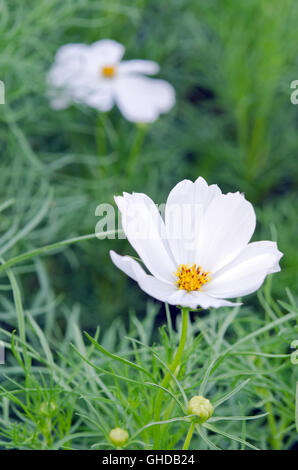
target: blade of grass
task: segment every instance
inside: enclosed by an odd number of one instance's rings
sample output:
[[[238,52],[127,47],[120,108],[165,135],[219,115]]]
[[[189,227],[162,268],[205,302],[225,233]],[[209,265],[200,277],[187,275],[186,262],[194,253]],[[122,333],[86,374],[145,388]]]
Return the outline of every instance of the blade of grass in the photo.
[[[123,230],[110,230],[110,231],[99,233],[101,234],[90,234],[82,236],[76,237],[58,242],[35,249],[12,258],[5,262],[0,266],[0,272],[7,270],[9,267],[27,260],[33,257],[40,255],[45,255],[63,247],[78,242],[96,238],[100,235],[105,235],[121,233]]]

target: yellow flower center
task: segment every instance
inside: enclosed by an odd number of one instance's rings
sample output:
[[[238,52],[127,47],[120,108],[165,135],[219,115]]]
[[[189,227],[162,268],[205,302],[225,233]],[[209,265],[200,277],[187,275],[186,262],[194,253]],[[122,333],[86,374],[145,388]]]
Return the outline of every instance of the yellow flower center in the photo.
[[[201,266],[197,267],[195,263],[191,266],[188,264],[180,264],[177,271],[175,274],[178,278],[176,282],[179,289],[185,290],[189,292],[196,291],[200,290],[203,285],[207,283],[211,280],[210,272],[206,272],[202,271]]]
[[[101,75],[106,78],[113,78],[115,74],[116,70],[116,67],[114,66],[103,66],[101,70]]]

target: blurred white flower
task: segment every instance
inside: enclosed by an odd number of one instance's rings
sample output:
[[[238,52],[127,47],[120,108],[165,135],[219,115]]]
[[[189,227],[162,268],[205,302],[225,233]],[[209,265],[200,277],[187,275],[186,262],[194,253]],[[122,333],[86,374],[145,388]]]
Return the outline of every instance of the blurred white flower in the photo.
[[[253,207],[240,192],[223,194],[217,185],[209,186],[201,176],[194,183],[186,179],[176,185],[169,194],[165,208],[165,221],[161,217],[157,208],[151,199],[144,194],[126,194],[114,198],[122,215],[122,226],[128,240],[151,274],[147,274],[137,261],[129,256],[120,256],[111,250],[110,255],[115,265],[139,284],[140,288],[153,297],[169,304],[192,308],[200,306],[204,308],[236,305],[224,299],[240,297],[256,291],[262,284],[268,274],[280,271],[279,263],[282,253],[278,251],[276,243],[269,241],[249,242],[255,230],[256,218]],[[179,228],[183,227],[183,234]]]
[[[124,46],[112,40],[99,40],[91,45],[77,44],[70,44],[62,46],[56,54],[55,61],[50,70],[47,77],[47,83],[51,89],[50,94],[51,104],[54,109],[63,109],[73,102],[86,104],[101,111],[109,111],[116,102],[124,117],[130,121],[143,123],[155,121],[161,113],[167,113],[175,103],[175,93],[173,87],[164,80],[150,78],[146,76],[156,74],[159,70],[159,65],[153,61],[141,60],[135,60],[125,61],[121,60],[125,50]]]

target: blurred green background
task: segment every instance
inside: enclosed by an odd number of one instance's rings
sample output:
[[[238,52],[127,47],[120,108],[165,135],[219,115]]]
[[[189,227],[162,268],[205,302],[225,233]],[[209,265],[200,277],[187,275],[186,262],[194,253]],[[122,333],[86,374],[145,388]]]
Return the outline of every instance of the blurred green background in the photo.
[[[272,286],[275,298],[283,298],[287,286],[294,292],[297,285],[298,257],[296,246],[297,152],[298,107],[290,103],[290,82],[298,77],[298,6],[295,0],[207,0],[173,0],[165,3],[158,0],[137,0],[130,2],[107,0],[28,0],[19,2],[0,1],[0,77],[6,85],[6,104],[0,106],[0,204],[8,200],[8,206],[0,215],[0,254],[5,259],[36,247],[75,236],[94,232],[97,221],[94,210],[99,203],[112,201],[112,195],[131,190],[145,192],[158,203],[164,202],[170,189],[183,178],[196,179],[200,174],[210,183],[217,183],[225,191],[242,191],[256,207],[258,223],[254,239],[275,239],[284,255],[281,272],[273,277]],[[45,78],[59,46],[72,42],[90,43],[102,38],[115,39],[126,46],[125,59],[141,58],[155,60],[161,65],[160,77],[167,80],[176,88],[177,103],[173,110],[153,124],[146,135],[133,179],[129,182],[125,177],[125,164],[136,134],[136,126],[126,121],[115,107],[108,115],[100,115],[94,110],[76,105],[62,111],[51,110],[46,94]],[[14,271],[21,277],[25,307],[38,311],[46,303],[61,319],[74,304],[84,312],[81,321],[86,329],[99,323],[106,325],[114,318],[133,309],[142,315],[147,297],[111,263],[108,253],[110,248],[124,254],[131,252],[126,240],[93,240],[69,247],[50,257],[17,267]],[[254,305],[255,295],[245,301]],[[54,313],[45,322],[53,321]],[[1,297],[2,309],[6,301]]]

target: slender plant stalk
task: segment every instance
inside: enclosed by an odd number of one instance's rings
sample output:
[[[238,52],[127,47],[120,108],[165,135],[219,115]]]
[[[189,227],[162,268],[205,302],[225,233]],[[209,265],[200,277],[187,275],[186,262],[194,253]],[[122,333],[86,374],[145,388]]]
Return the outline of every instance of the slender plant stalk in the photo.
[[[188,450],[193,434],[195,428],[195,424],[194,422],[190,425],[184,444],[182,450]]]
[[[147,129],[147,125],[138,125],[134,140],[131,149],[127,162],[127,175],[128,179],[131,179],[134,174],[135,169],[137,162],[143,143],[146,133]]]
[[[268,401],[265,406],[266,410],[268,414],[267,418],[271,435],[271,444],[274,450],[280,450],[281,448],[280,442],[280,438],[275,437],[278,435],[275,419],[274,414],[271,403]]]
[[[104,166],[102,166],[102,160],[101,162],[102,157],[107,155],[108,151],[107,138],[105,128],[106,128],[105,119],[106,118],[105,113],[99,113],[97,121],[96,131],[95,132],[95,136],[97,152],[99,159],[99,168],[98,170],[99,178],[104,178],[106,173],[105,170]]]
[[[182,327],[180,341],[176,353],[172,362],[169,367],[169,372],[165,376],[161,384],[161,387],[166,388],[168,385],[172,377],[172,375],[175,371],[177,367],[181,362],[182,357],[187,337],[188,312],[188,308],[182,308]],[[161,420],[161,408],[164,392],[162,389],[160,389],[157,396],[155,405],[154,418],[156,422]],[[160,445],[161,431],[160,424],[155,427],[154,449],[158,450]]]
[[[171,399],[169,403],[165,410],[163,418],[165,420],[169,419],[171,415],[176,404],[175,400]],[[173,374],[176,377],[176,379],[179,374],[179,369],[176,369]],[[160,430],[161,428],[161,433],[163,433],[163,429],[165,428],[166,424],[162,424]],[[172,385],[170,384],[174,381],[170,381],[169,385]]]

